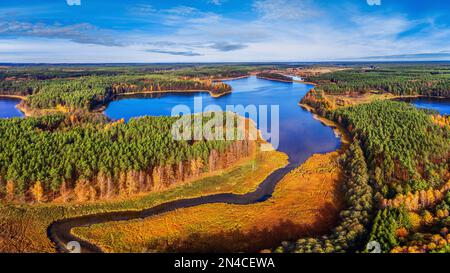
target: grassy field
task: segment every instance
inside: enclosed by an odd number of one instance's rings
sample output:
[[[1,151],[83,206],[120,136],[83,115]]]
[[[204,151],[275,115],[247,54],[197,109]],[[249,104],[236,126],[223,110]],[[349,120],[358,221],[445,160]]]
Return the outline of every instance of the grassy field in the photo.
[[[96,213],[125,210],[139,210],[157,205],[165,202],[183,198],[194,197],[211,194],[228,192],[241,194],[254,190],[272,171],[287,165],[287,156],[279,152],[267,152],[258,154],[253,159],[249,159],[236,166],[188,184],[161,192],[156,192],[130,199],[109,202],[77,204],[51,204],[19,205],[0,203],[0,252],[55,252],[54,245],[47,239],[47,228],[54,220]]]
[[[179,210],[143,220],[109,223],[83,228],[78,228],[73,231],[76,235],[95,243],[106,252],[254,252],[273,247],[279,245],[281,241],[298,239],[299,237],[317,235],[325,233],[333,227],[343,206],[341,190],[341,170],[338,162],[339,152],[333,152],[323,155],[314,155],[300,167],[289,174],[278,184],[272,198],[265,202],[246,206],[223,204],[212,204]]]
[[[375,93],[369,93],[354,95],[332,95],[328,94],[324,96],[331,101],[335,106],[348,106],[360,104],[365,103],[370,103],[379,100],[393,99],[399,97],[389,93],[377,93],[373,92]]]

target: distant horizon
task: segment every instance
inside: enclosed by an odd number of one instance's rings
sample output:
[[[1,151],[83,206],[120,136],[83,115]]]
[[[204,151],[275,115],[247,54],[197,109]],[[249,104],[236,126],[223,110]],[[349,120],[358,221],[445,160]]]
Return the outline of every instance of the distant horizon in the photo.
[[[433,63],[450,63],[450,60],[412,60],[386,61],[366,60],[361,61],[310,61],[306,62],[288,61],[259,62],[258,61],[238,62],[94,62],[90,63],[78,62],[72,62],[68,63],[60,62],[35,62],[37,63],[29,62],[0,62],[0,66],[17,65],[31,65],[35,66],[46,65],[178,65],[202,65],[207,64],[213,65],[217,64],[219,65],[223,64],[238,65],[252,64],[263,65],[282,64],[297,65],[322,64],[337,65],[360,64],[396,64]]]

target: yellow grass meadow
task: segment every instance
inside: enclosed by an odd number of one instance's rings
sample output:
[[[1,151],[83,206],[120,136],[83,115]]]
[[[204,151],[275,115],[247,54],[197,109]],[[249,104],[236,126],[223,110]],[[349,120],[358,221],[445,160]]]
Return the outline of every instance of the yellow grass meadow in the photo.
[[[284,240],[294,240],[304,236],[323,234],[330,230],[335,224],[343,204],[341,189],[342,174],[338,161],[340,152],[334,152],[323,155],[314,155],[301,166],[287,175],[277,186],[272,198],[264,202],[245,206],[225,204],[212,204],[179,210],[143,220],[109,223],[74,229],[74,234],[99,246],[107,252],[256,252],[277,246]]]

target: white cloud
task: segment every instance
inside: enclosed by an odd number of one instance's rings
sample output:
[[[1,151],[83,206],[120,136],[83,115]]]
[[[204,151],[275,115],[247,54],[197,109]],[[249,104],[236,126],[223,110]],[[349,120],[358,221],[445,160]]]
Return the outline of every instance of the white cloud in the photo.
[[[310,61],[333,60],[371,56],[394,55],[425,52],[440,52],[449,48],[443,41],[450,39],[450,30],[441,28],[432,21],[408,19],[405,15],[397,14],[362,13],[357,10],[339,10],[339,16],[333,16],[332,11],[321,10],[314,6],[307,0],[255,0],[253,7],[259,14],[250,20],[234,18],[185,6],[179,6],[158,11],[151,5],[137,5],[128,11],[135,14],[133,20],[142,20],[143,24],[137,31],[117,32],[99,29],[89,24],[70,25],[66,26],[23,23],[7,21],[0,23],[0,56],[3,61],[24,60],[66,62],[71,58],[77,62],[154,62],[235,61]],[[146,24],[156,24],[170,29],[162,34],[144,30]],[[400,35],[421,24],[430,25],[420,33],[402,37]],[[8,36],[17,35],[23,38],[16,40],[8,40]],[[2,50],[2,46],[6,43],[13,51]],[[11,54],[21,49],[21,54]],[[30,37],[41,37],[36,40]],[[317,17],[320,13],[326,15]]]
[[[253,5],[255,11],[261,14],[263,20],[269,20],[273,21],[278,20],[300,20],[314,16],[318,15],[317,9],[313,7],[311,1],[307,0],[256,0]]]
[[[81,0],[66,0],[67,5],[72,6],[76,6],[74,5],[79,6],[81,5]]]
[[[209,0],[209,3],[216,5],[222,5],[222,3],[226,0]]]
[[[154,9],[152,5],[144,4],[139,4],[137,5],[131,6],[128,10],[130,14],[131,14],[134,16],[150,16],[158,10]]]
[[[37,37],[67,39],[80,43],[95,44],[99,44],[113,46],[117,46],[121,45],[112,34],[107,32],[108,31],[101,30],[90,24],[86,23],[82,23],[70,25],[64,25],[56,24],[50,25],[42,23],[34,23],[14,21],[5,21],[0,23],[0,35],[5,36],[33,37]]]

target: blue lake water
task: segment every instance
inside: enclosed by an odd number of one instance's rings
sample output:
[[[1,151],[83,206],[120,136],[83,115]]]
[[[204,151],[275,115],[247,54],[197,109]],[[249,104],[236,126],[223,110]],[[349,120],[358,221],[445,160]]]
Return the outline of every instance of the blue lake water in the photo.
[[[21,101],[17,99],[4,98],[0,98],[0,118],[5,118],[22,117],[24,116],[22,112],[16,108],[16,105]]]
[[[170,116],[174,106],[181,104],[186,105],[193,109],[195,97],[202,97],[203,107],[213,104],[225,109],[227,105],[257,105],[255,106],[266,105],[279,105],[280,122],[279,150],[288,154],[291,163],[298,164],[303,162],[314,153],[325,153],[337,149],[340,145],[340,139],[336,136],[331,128],[314,119],[311,113],[301,108],[298,104],[301,99],[313,86],[299,83],[286,83],[249,77],[244,79],[235,80],[225,82],[233,86],[233,93],[217,98],[213,98],[207,93],[197,93],[181,94],[177,93],[153,95],[153,98],[124,98],[111,102],[105,111],[106,115],[113,119],[123,118],[128,121],[130,118],[148,115],[153,116]]]
[[[412,99],[409,99],[403,100],[411,103],[417,107],[423,109],[428,109],[433,110],[438,112],[442,115],[450,115],[450,99],[445,99],[425,98],[416,98]]]

